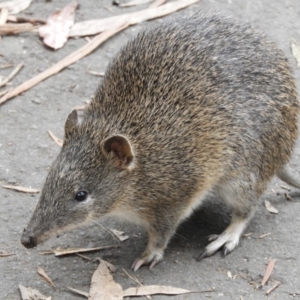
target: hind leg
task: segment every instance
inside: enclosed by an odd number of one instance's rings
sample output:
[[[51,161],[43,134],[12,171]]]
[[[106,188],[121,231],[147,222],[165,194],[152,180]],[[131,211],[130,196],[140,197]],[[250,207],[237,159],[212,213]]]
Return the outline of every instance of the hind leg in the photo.
[[[253,191],[253,187],[257,185],[252,181],[240,180],[235,180],[221,185],[216,188],[217,194],[228,204],[233,208],[231,222],[224,232],[219,235],[213,235],[209,236],[209,240],[211,243],[207,245],[203,252],[199,256],[197,260],[199,261],[204,258],[212,255],[220,249],[223,248],[223,254],[226,255],[235,249],[239,243],[240,238],[242,234],[247,227],[253,216],[255,211],[258,198],[265,186],[256,187]]]

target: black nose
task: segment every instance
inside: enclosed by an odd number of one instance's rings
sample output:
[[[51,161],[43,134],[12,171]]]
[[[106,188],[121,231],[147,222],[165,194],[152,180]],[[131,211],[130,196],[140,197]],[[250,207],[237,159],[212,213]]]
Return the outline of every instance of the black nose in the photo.
[[[21,238],[21,243],[27,248],[32,248],[36,246],[37,244],[37,238],[35,236],[34,237],[30,231],[24,230],[24,231]]]

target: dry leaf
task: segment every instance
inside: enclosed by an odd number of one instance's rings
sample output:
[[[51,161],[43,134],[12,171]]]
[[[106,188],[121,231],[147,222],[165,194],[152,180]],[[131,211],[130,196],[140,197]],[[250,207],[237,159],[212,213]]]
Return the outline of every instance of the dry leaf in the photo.
[[[59,72],[70,65],[94,51],[96,48],[109,38],[115,34],[123,30],[129,26],[125,24],[117,28],[103,32],[103,33],[98,35],[89,43],[85,45],[54,65],[48,69],[28,80],[23,83],[12,90],[8,92],[0,98],[0,105],[10,99],[20,94],[36,85],[47,78]]]
[[[122,242],[130,238],[128,237],[130,236],[124,235],[124,232],[114,229],[110,229],[111,232]]]
[[[271,201],[265,200],[265,206],[270,213],[277,214],[278,212],[278,210],[269,202]]]
[[[117,270],[117,268],[112,264],[108,262],[103,260],[100,258],[95,258],[97,259],[95,260],[100,262],[98,263],[105,262],[106,266],[107,266],[111,273],[115,273]]]
[[[69,287],[66,288],[73,292],[80,295],[84,296],[88,298],[89,297],[89,293],[76,289]]]
[[[66,6],[60,11],[55,12],[49,16],[47,20],[47,24],[39,28],[39,35],[43,38],[43,42],[48,46],[56,50],[62,47],[66,42],[68,38],[70,29],[74,23],[75,15],[75,11],[77,6],[77,2],[73,1]]]
[[[19,186],[4,185],[1,187],[8,189],[14,190],[20,192],[34,194],[41,192],[37,189],[28,188]]]
[[[7,21],[8,17],[8,9],[7,7],[3,7],[1,10],[0,15],[0,25],[4,25]]]
[[[49,130],[47,131],[49,135],[55,143],[61,147],[63,146],[63,140],[62,140],[58,138]]]
[[[24,63],[20,63],[6,78],[2,81],[0,83],[0,87],[4,86],[10,81],[11,81],[14,76],[21,70],[24,65]]]
[[[19,285],[19,287],[22,299],[25,300],[51,300],[51,297],[49,298],[46,296],[42,294],[37,290],[33,289],[29,287],[24,287],[23,285]]]
[[[101,261],[98,267],[94,273],[92,277],[90,290],[89,293],[89,300],[122,300],[123,298],[123,291],[121,285],[115,282],[107,267],[106,263],[103,261]]]
[[[227,271],[227,275],[231,280],[233,278],[232,273],[229,271]]]
[[[122,3],[120,3],[116,1],[113,2],[114,5],[116,5],[120,7],[128,7],[135,6],[143,4],[147,4],[148,3],[153,2],[153,0],[133,0],[128,2]]]
[[[291,45],[292,53],[295,58],[297,63],[297,67],[300,67],[300,48],[296,43],[294,40],[291,43]]]
[[[266,269],[265,274],[262,280],[261,285],[262,286],[264,286],[266,284],[270,277],[275,265],[276,259],[271,259],[273,260],[270,260]]]
[[[52,280],[51,279],[41,267],[38,267],[37,271],[39,275],[45,279],[49,284],[55,288],[56,287]]]
[[[175,295],[190,293],[194,293],[191,291],[185,289],[177,288],[170,286],[163,286],[149,285],[151,286],[146,286],[134,287],[126,289],[123,293],[123,297],[139,296],[152,295],[156,294]]]
[[[14,1],[9,1],[0,3],[0,9],[4,7],[6,7],[7,8],[9,13],[12,14],[17,14],[29,7],[29,6],[32,1],[33,0],[12,0]]]
[[[91,248],[78,248],[60,249],[56,249],[51,251],[56,255],[54,256],[61,256],[66,255],[83,252],[90,252],[94,251],[101,250],[109,249],[119,247],[119,245],[109,245],[111,246],[106,246]]]
[[[200,0],[177,0],[157,7],[147,8],[147,9],[131,13],[101,19],[85,21],[76,23],[72,26],[71,31],[69,35],[71,37],[77,36],[81,36],[94,35],[100,32],[117,27],[124,23],[132,25],[148,20],[164,16],[172,13],[176,11],[184,8],[199,1]]]

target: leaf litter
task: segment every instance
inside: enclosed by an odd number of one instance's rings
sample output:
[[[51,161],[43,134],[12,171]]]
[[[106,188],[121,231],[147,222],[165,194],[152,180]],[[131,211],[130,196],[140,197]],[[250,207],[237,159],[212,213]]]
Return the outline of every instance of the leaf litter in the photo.
[[[54,283],[51,279],[41,267],[38,267],[37,271],[40,276],[45,279],[47,283],[51,285],[52,287],[56,288],[56,285]]]
[[[138,280],[134,278],[130,275],[123,269],[124,272],[132,279],[140,285],[139,287],[131,287],[124,290],[122,289],[121,285],[114,281],[113,277],[111,274],[111,267],[114,271],[116,269],[112,264],[100,259],[99,260],[99,265],[95,271],[92,277],[91,282],[90,289],[89,293],[76,289],[69,287],[67,288],[71,291],[86,297],[90,300],[121,300],[125,297],[145,296],[149,299],[151,299],[150,295],[160,294],[165,295],[176,295],[192,293],[203,293],[215,291],[214,289],[207,290],[201,291],[192,291],[180,288],[170,286],[156,285],[143,286]]]
[[[51,300],[51,297],[48,297],[42,294],[37,290],[33,289],[29,287],[26,287],[22,285],[19,285],[19,289],[21,294],[22,300]]]
[[[119,245],[109,245],[107,246],[103,246],[91,248],[77,248],[59,249],[55,249],[50,251],[56,255],[54,256],[62,256],[66,255],[79,253],[86,252],[91,252],[95,251],[108,249],[115,248],[119,247]]]
[[[268,264],[263,278],[261,284],[261,286],[264,286],[268,281],[273,271],[275,265],[276,259],[271,259]]]
[[[67,42],[69,34],[71,28],[74,23],[75,17],[75,11],[77,7],[77,2],[73,1],[67,5],[60,11],[54,12],[48,17],[46,25],[41,26],[39,29],[39,34],[43,39],[44,44],[56,50],[62,47]]]
[[[292,53],[295,58],[297,63],[297,67],[300,67],[300,48],[297,44],[295,40],[292,40],[291,45]]]
[[[100,32],[120,26],[122,24],[126,23],[129,25],[133,25],[144,21],[153,19],[167,15],[184,8],[192,4],[199,2],[199,0],[178,0],[166,4],[149,8],[135,12],[99,19],[80,22],[75,23],[72,27],[70,33],[69,37],[83,36],[94,35]]]
[[[278,210],[269,202],[271,201],[265,200],[265,206],[269,212],[274,214],[278,214]]]
[[[17,14],[29,7],[32,1],[33,0],[11,0],[13,1],[9,1],[0,3],[0,9],[4,8],[5,7],[7,8],[9,13],[12,14]]]
[[[6,189],[14,190],[20,192],[34,194],[36,194],[40,192],[40,190],[31,188],[28,188],[20,186],[6,185],[1,186]]]

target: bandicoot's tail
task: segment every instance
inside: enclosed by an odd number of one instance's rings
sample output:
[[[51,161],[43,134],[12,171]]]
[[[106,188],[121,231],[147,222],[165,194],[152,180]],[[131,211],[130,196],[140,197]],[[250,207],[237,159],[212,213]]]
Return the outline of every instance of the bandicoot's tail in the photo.
[[[285,166],[277,173],[277,175],[281,180],[294,187],[300,189],[300,179],[296,179],[292,173],[289,167]]]

